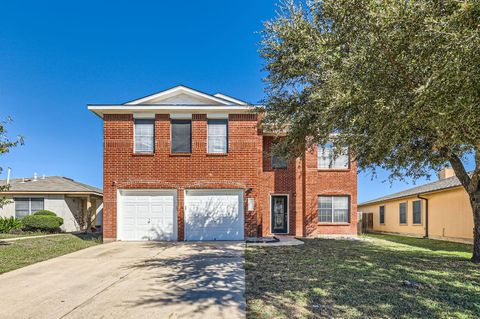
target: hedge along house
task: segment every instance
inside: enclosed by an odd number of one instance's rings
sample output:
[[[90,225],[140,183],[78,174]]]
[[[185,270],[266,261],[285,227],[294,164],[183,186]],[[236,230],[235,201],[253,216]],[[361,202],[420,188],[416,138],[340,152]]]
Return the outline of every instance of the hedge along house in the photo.
[[[357,184],[356,163],[346,151],[341,157],[334,159],[330,145],[314,147],[305,154],[304,159],[283,160],[269,152],[276,136],[261,125],[259,115],[254,110],[255,106],[223,94],[208,94],[183,86],[178,86],[123,104],[89,105],[89,109],[103,119],[104,135],[104,240],[242,240],[246,237],[277,235],[313,236],[330,235],[357,235]]]
[[[64,224],[60,227],[67,232],[71,232],[83,230],[86,226],[88,208],[92,207],[94,215],[92,217],[92,226],[101,227],[102,223],[103,205],[103,195],[102,190],[86,184],[80,183],[69,178],[57,176],[39,177],[38,179],[36,175],[32,178],[11,179],[8,183],[10,186],[8,191],[0,192],[0,196],[6,198],[10,201],[0,209],[0,217],[12,217],[21,218],[43,209],[52,211],[64,219]],[[0,185],[5,185],[8,181],[0,179]]]
[[[440,180],[359,204],[358,212],[367,213],[373,213],[373,231],[380,232],[401,234],[422,237],[452,241],[472,243],[473,237],[473,215],[468,196],[463,187],[451,168],[444,168],[438,175]]]

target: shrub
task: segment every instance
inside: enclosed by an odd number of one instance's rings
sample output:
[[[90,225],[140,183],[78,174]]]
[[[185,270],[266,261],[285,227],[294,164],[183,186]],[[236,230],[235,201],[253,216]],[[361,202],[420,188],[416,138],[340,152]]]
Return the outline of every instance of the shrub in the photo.
[[[53,215],[48,214],[44,215],[41,214],[37,215],[35,214],[27,216],[22,219],[23,229],[29,231],[39,231],[54,232],[59,231],[59,227],[63,224],[63,218]]]
[[[0,217],[0,233],[7,233],[11,231],[16,229],[20,229],[22,226],[22,221],[19,219],[14,218],[16,217],[8,217],[10,218],[4,217]]]
[[[41,210],[36,212],[32,215],[36,215],[51,216],[57,216],[54,212],[47,210]]]

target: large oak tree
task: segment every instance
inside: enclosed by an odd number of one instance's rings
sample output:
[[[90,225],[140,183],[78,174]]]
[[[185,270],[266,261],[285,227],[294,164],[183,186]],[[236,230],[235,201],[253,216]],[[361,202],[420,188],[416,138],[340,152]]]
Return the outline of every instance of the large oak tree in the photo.
[[[264,121],[276,129],[289,132],[284,140],[275,151],[296,157],[313,144],[332,140],[337,145],[348,145],[361,168],[374,170],[376,166],[389,170],[392,178],[419,178],[450,164],[470,198],[474,220],[474,243],[473,262],[480,263],[480,2],[475,0],[319,0],[304,2],[282,2],[274,19],[265,23],[261,53],[266,62],[267,84]],[[466,160],[473,157],[473,171],[466,171]]]

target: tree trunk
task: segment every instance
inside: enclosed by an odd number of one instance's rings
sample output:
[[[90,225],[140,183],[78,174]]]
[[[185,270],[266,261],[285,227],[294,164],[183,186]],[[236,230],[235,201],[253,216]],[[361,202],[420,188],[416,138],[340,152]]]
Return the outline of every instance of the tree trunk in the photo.
[[[473,212],[474,226],[474,231],[473,235],[474,237],[472,262],[476,263],[480,263],[480,190],[478,190],[474,193],[469,195],[472,208]]]

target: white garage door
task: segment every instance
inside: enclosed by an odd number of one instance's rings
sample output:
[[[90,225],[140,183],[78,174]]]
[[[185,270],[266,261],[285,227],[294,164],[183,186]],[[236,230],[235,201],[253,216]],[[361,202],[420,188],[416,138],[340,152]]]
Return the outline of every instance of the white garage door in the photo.
[[[119,195],[117,215],[118,239],[121,240],[177,240],[176,211],[176,190],[121,190]]]
[[[212,189],[214,190],[187,190],[185,200],[185,240],[244,240],[243,190]]]

